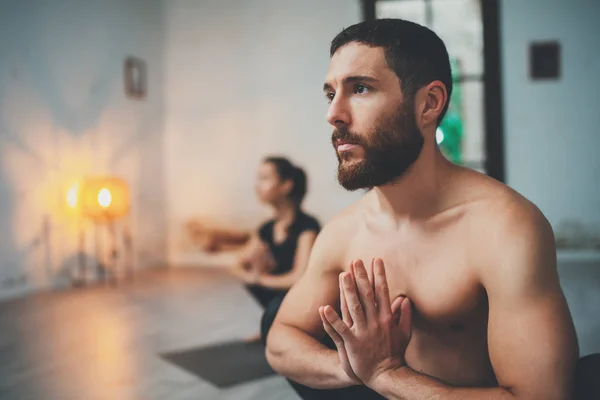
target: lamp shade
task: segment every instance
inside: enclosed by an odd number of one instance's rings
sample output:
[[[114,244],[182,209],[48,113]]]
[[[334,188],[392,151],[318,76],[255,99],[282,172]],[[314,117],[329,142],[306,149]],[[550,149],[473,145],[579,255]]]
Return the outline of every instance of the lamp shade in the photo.
[[[79,194],[83,213],[86,217],[97,220],[113,219],[125,216],[129,211],[129,196],[128,187],[125,181],[119,178],[108,176],[103,177],[91,177],[84,180],[79,190]]]

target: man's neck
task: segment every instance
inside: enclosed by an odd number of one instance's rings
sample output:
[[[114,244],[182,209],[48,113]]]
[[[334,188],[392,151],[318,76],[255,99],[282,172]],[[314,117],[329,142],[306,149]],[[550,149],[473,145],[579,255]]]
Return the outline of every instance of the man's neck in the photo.
[[[415,219],[426,218],[435,213],[442,207],[443,193],[445,187],[453,165],[443,156],[437,146],[430,148],[423,148],[421,155],[411,167],[397,182],[374,188],[374,193],[376,201],[375,206],[378,211],[386,214],[396,220]]]

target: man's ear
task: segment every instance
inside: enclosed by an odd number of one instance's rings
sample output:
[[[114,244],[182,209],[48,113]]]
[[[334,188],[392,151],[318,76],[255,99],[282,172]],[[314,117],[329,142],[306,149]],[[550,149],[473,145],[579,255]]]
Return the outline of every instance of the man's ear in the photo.
[[[421,116],[422,125],[437,124],[437,121],[449,99],[446,87],[441,81],[433,81],[421,90],[423,98],[424,104],[423,110]]]

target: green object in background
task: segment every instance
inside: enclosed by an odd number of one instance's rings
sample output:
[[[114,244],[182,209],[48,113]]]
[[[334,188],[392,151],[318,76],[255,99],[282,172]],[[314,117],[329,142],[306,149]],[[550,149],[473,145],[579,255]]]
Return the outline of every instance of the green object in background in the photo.
[[[448,159],[457,164],[461,164],[463,160],[462,157],[462,146],[463,128],[461,94],[461,84],[459,79],[460,73],[459,62],[455,59],[451,59],[451,63],[453,83],[453,91],[450,100],[449,106],[446,114],[436,133],[436,138],[442,152]]]

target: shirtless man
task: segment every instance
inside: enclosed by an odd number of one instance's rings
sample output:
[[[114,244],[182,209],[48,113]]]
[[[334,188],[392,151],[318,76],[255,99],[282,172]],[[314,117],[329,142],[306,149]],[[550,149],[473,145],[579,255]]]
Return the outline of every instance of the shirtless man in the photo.
[[[570,399],[574,366],[578,357],[578,347],[571,316],[558,280],[553,232],[547,220],[533,204],[506,186],[480,173],[449,163],[440,152],[435,140],[436,129],[445,114],[453,85],[447,51],[441,39],[427,28],[401,20],[367,21],[347,28],[332,41],[330,66],[323,89],[330,103],[327,118],[333,129],[332,141],[339,161],[338,180],[348,190],[372,188],[365,196],[333,219],[318,236],[306,272],[287,295],[268,335],[267,357],[272,367],[290,380],[302,398],[387,398],[411,400],[424,399]],[[335,311],[340,312],[340,277],[349,311],[341,322]],[[340,351],[323,343],[327,338],[324,326],[332,333]],[[373,307],[395,315],[401,322],[374,314]],[[379,279],[366,275],[375,257]],[[388,294],[381,290],[381,277],[387,274]],[[391,300],[368,304],[383,293]],[[333,323],[346,338],[336,337]],[[345,330],[340,322],[352,327]]]

